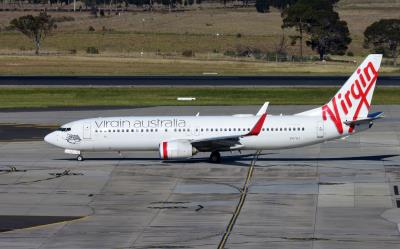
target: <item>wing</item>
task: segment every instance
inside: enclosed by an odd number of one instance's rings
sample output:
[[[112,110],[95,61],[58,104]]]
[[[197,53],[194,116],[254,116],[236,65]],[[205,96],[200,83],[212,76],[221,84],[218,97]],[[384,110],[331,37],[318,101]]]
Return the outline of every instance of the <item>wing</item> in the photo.
[[[234,149],[239,149],[244,146],[240,142],[240,138],[248,136],[258,136],[261,131],[267,115],[268,114],[264,113],[260,117],[256,123],[253,127],[248,133],[239,135],[214,137],[199,139],[190,141],[193,147],[194,147],[199,151],[213,151],[217,150],[222,151],[226,151]]]
[[[196,140],[191,141],[192,146],[196,148],[199,151],[215,151],[213,150],[225,151],[230,150],[235,148],[237,149],[242,147],[243,146],[240,142],[240,137],[242,136],[228,136],[224,137],[215,137]]]

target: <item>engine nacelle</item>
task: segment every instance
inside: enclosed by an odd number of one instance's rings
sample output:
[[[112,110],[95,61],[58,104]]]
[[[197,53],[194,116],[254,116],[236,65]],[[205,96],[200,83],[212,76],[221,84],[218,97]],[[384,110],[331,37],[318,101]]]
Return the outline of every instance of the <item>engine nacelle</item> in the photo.
[[[160,143],[159,150],[160,158],[164,160],[171,159],[185,159],[194,155],[198,152],[189,142],[185,141],[175,141],[169,142],[165,141]]]

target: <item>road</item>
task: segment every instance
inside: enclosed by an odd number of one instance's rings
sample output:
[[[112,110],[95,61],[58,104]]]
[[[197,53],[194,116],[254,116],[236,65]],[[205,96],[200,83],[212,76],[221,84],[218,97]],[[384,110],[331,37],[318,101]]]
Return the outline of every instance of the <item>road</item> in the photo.
[[[91,86],[266,86],[341,86],[349,76],[239,76],[149,76],[89,76],[85,77],[79,76],[0,76],[0,86]],[[380,86],[400,86],[400,76],[380,76],[378,82]]]

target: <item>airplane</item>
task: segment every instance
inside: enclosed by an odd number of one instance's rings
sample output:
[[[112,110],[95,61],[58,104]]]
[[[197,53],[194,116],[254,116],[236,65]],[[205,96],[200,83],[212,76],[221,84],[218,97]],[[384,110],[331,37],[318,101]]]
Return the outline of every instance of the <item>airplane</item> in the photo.
[[[78,161],[84,161],[83,153],[94,151],[158,151],[161,160],[180,160],[189,158],[199,152],[211,152],[209,160],[218,164],[221,160],[220,152],[229,151],[286,149],[312,145],[334,139],[343,138],[368,129],[372,127],[373,121],[384,117],[383,112],[369,113],[373,94],[375,87],[382,58],[381,54],[370,54],[361,64],[330,101],[322,106],[306,111],[292,115],[267,115],[268,101],[263,105],[256,115],[246,114],[240,114],[229,116],[138,116],[102,117],[78,120],[63,125],[58,129],[45,136],[44,140],[48,143],[64,149],[65,153],[75,155]]]

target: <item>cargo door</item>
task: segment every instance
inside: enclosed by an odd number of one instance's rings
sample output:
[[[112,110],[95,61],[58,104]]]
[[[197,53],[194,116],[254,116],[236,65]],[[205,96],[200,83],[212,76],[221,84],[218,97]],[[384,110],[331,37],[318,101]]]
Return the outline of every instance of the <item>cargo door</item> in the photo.
[[[318,122],[317,125],[317,138],[323,138],[324,136],[324,123],[322,122]]]

